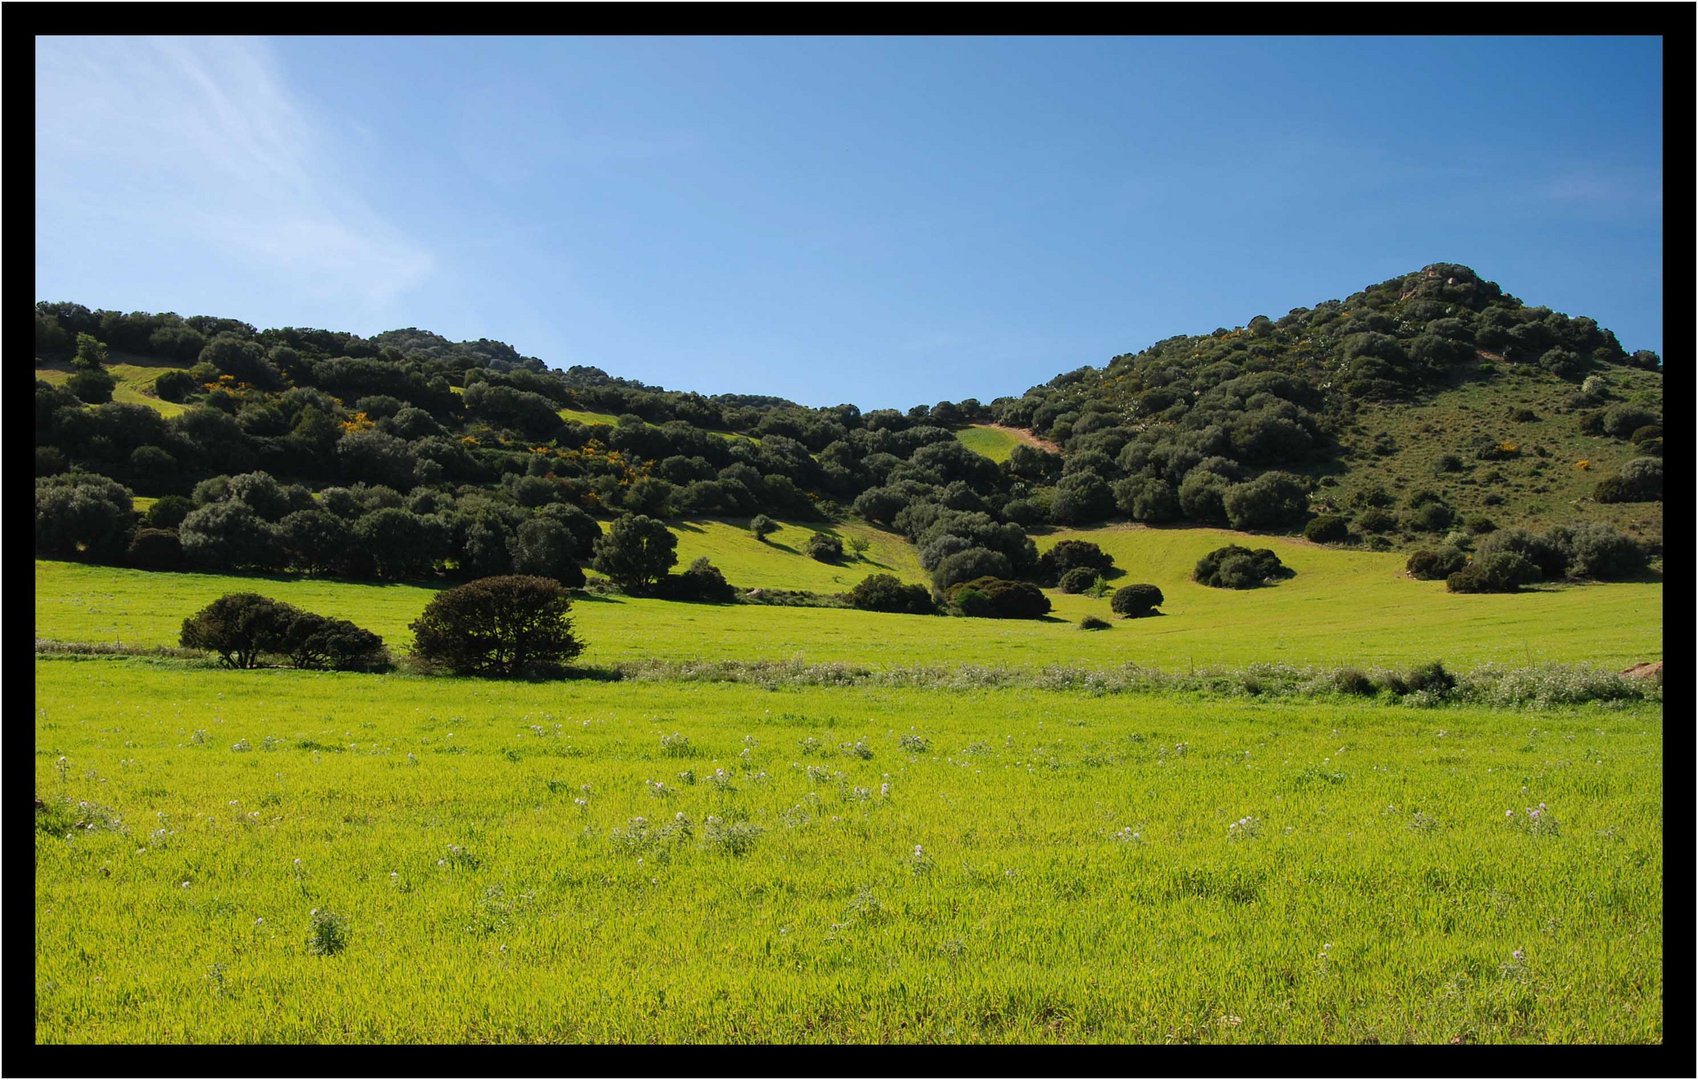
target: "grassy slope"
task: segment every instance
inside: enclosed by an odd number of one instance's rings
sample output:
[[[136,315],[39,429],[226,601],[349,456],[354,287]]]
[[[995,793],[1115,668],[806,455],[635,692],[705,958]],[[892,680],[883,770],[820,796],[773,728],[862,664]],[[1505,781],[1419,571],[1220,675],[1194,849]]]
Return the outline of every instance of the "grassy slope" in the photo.
[[[583,598],[574,609],[577,627],[590,646],[583,663],[605,664],[642,659],[803,659],[872,665],[1109,666],[1130,662],[1170,670],[1264,662],[1323,665],[1407,665],[1437,658],[1464,669],[1486,662],[1554,661],[1616,667],[1662,656],[1661,583],[1629,583],[1534,590],[1515,595],[1453,596],[1441,582],[1417,582],[1402,576],[1403,555],[1324,549],[1298,542],[1208,530],[1119,527],[1052,534],[1039,540],[1042,548],[1070,536],[1097,541],[1127,570],[1114,584],[1150,581],[1168,596],[1162,616],[1130,621],[1115,619],[1113,630],[1086,634],[1074,625],[1086,613],[1110,617],[1109,601],[1050,593],[1057,609],[1048,621],[996,621],[878,614],[839,609],[695,605],[619,597]],[[351,619],[401,646],[411,641],[405,626],[422,610],[432,591],[423,587],[190,574],[172,575],[45,561],[36,563],[36,635],[57,640],[174,644],[182,618],[227,591],[250,590],[277,596],[309,610]],[[866,563],[833,568],[773,545],[761,546],[738,526],[702,522],[699,533],[681,529],[680,565],[704,553],[737,585],[837,590],[837,575],[859,581]],[[1272,547],[1299,575],[1274,587],[1244,592],[1205,589],[1187,580],[1198,556],[1233,541]],[[882,536],[869,554],[908,580],[923,580],[910,550],[894,537]],[[790,525],[776,537],[794,548],[810,527]]]
[[[1338,490],[1345,493],[1378,485],[1398,497],[1400,511],[1406,496],[1422,489],[1434,490],[1463,515],[1486,515],[1502,525],[1522,524],[1534,528],[1585,521],[1606,522],[1645,539],[1662,540],[1662,503],[1600,504],[1591,498],[1598,480],[1615,475],[1624,462],[1643,455],[1626,440],[1581,434],[1578,415],[1563,408],[1576,386],[1541,372],[1520,370],[1445,390],[1420,403],[1363,408],[1357,419],[1361,430],[1344,441],[1356,448]],[[1612,392],[1608,403],[1630,402],[1663,411],[1660,374],[1612,367],[1606,375]],[[1471,447],[1486,435],[1517,444],[1522,454],[1505,461],[1477,461]],[[1440,473],[1436,462],[1445,453],[1456,453],[1465,463],[1461,473]],[[1396,449],[1384,458],[1367,451],[1376,435],[1389,434]],[[1530,409],[1538,419],[1518,422],[1509,417],[1512,409]],[[1496,506],[1485,503],[1490,494],[1504,500]]]
[[[1008,460],[1014,446],[1018,445],[1018,440],[1011,434],[981,425],[974,425],[959,430],[955,433],[957,439],[971,450],[999,463]]]
[[[762,543],[747,531],[747,519],[730,522],[708,521],[675,523],[672,528],[679,537],[678,556],[680,570],[699,557],[706,557],[723,571],[728,581],[740,587],[796,589],[825,593],[844,592],[871,574],[887,572],[909,582],[926,583],[927,579],[910,544],[901,536],[858,522],[835,524],[785,522]],[[804,554],[806,543],[815,531],[824,531],[845,541],[845,559],[837,565],[819,562]],[[846,543],[857,536],[871,543],[864,557],[857,558]]]
[[[1316,702],[1201,702],[1163,697],[653,684],[490,684],[464,680],[221,670],[131,661],[37,660],[34,787],[65,823],[34,839],[37,1042],[778,1042],[1654,1042],[1662,1040],[1662,741],[1659,710],[1553,709],[1538,714]],[[619,839],[639,815],[655,830],[682,812],[695,826],[689,839],[634,848]],[[347,919],[347,949],[327,958],[307,949],[312,909]],[[758,829],[740,858],[708,840],[708,814]],[[1543,802],[1560,828],[1529,832],[1523,808]],[[93,802],[91,831],[72,826],[76,800]],[[661,735],[686,736],[687,757],[664,752]],[[1249,815],[1257,835],[1237,840],[1229,824]],[[931,742],[917,754],[897,742],[912,730]],[[717,767],[730,774],[730,791],[706,782]],[[839,751],[859,739],[870,759]]]
[[[155,409],[168,418],[182,413],[187,406],[165,401],[154,395],[153,385],[158,376],[169,370],[184,370],[174,362],[132,358],[130,362],[115,362],[105,366],[116,382],[112,401],[146,405]],[[35,374],[37,379],[62,387],[73,371],[69,365],[48,367],[40,366],[43,362],[38,358]]]

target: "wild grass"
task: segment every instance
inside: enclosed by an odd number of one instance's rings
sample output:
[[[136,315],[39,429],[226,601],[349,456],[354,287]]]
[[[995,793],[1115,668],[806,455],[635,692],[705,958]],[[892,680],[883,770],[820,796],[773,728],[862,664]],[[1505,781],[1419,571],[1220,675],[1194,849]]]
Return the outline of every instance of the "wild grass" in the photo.
[[[1537,715],[1469,706],[1422,709],[1363,701],[1203,700],[1022,688],[793,687],[665,682],[522,684],[284,671],[225,672],[129,659],[36,659],[35,1028],[37,1042],[1659,1042],[1663,1036],[1661,707],[1550,707]]]
[[[1053,533],[1039,540],[1040,549],[1068,537],[1090,539],[1111,552],[1124,572],[1114,583],[1153,582],[1167,596],[1160,616],[1127,621],[1111,615],[1108,599],[1048,592],[1055,609],[1047,620],[981,620],[780,606],[686,604],[612,595],[586,596],[573,607],[574,624],[589,646],[581,662],[604,667],[630,662],[786,661],[857,664],[877,668],[972,665],[1008,669],[1141,667],[1180,672],[1271,663],[1300,667],[1376,666],[1398,669],[1437,659],[1458,671],[1489,663],[1518,667],[1547,662],[1617,670],[1662,656],[1662,585],[1657,581],[1537,588],[1515,595],[1449,595],[1441,582],[1418,582],[1404,576],[1402,555],[1328,549],[1295,541],[1210,530],[1114,527]],[[369,628],[400,650],[411,644],[409,624],[423,609],[437,586],[355,583],[297,578],[156,573],[60,562],[36,562],[36,636],[44,639],[175,646],[183,618],[228,591],[254,591]],[[852,524],[836,527],[846,539],[861,531],[871,540],[866,559],[830,566],[798,553],[810,526],[791,522],[765,546],[733,523],[678,524],[680,565],[706,554],[734,585],[834,592],[876,571],[924,581],[911,549],[891,534]],[[1240,592],[1199,587],[1188,576],[1201,554],[1232,540],[1273,548],[1298,575],[1273,587]],[[1111,632],[1080,633],[1076,624],[1087,615],[1111,620]]]
[[[147,405],[168,418],[182,413],[188,406],[163,400],[155,395],[153,385],[158,376],[169,370],[182,370],[176,364],[162,361],[128,362],[116,361],[105,365],[105,369],[115,380],[112,400],[116,402]],[[74,369],[66,364],[35,368],[35,378],[63,387]]]
[[[1014,447],[1019,444],[1019,440],[1009,432],[986,426],[975,425],[956,430],[956,438],[969,449],[998,463],[1008,460]]]

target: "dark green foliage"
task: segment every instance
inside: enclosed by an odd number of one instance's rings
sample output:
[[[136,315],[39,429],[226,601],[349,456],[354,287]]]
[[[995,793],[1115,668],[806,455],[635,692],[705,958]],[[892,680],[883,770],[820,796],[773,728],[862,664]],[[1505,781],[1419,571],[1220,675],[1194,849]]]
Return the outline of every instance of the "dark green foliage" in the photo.
[[[966,582],[958,583],[947,590],[946,597],[964,616],[975,617],[1032,619],[1041,617],[1049,612],[1051,605],[1049,600],[1038,587],[1027,582],[1012,581],[990,577],[981,577]]]
[[[115,378],[103,369],[99,368],[74,371],[66,380],[66,388],[81,401],[90,404],[99,404],[111,401],[116,384]]]
[[[410,625],[415,634],[414,654],[427,664],[443,667],[456,674],[489,677],[549,677],[562,673],[564,665],[581,653],[584,644],[573,636],[568,612],[571,604],[567,591],[555,580],[539,577],[517,575],[480,579],[438,594],[426,607],[422,615]]]
[[[185,555],[197,565],[214,570],[274,569],[283,562],[284,552],[274,528],[245,503],[237,500],[223,500],[200,507],[187,515],[179,526],[179,536]]]
[[[764,543],[767,537],[779,529],[779,524],[767,515],[759,514],[751,519],[749,527],[751,533],[759,540]]]
[[[1111,623],[1096,616],[1088,615],[1080,619],[1079,629],[1089,631],[1097,631],[1111,629]]]
[[[853,607],[863,610],[896,613],[921,614],[933,614],[936,609],[929,592],[921,585],[904,583],[891,574],[873,574],[864,579],[848,592],[847,598]]]
[[[1630,579],[1644,572],[1649,562],[1649,555],[1644,546],[1610,526],[1599,523],[1585,523],[1573,526],[1566,537],[1569,554],[1569,573],[1576,578],[1608,581]]]
[[[280,651],[283,634],[293,618],[301,613],[291,605],[253,593],[231,593],[219,598],[184,621],[180,635],[180,643],[184,648],[201,649],[217,653],[226,667],[245,669],[257,667],[262,653]]]
[[[1520,587],[1540,580],[1541,575],[1537,566],[1523,556],[1511,551],[1501,551],[1478,556],[1464,569],[1452,574],[1446,579],[1448,591],[1456,593],[1506,593],[1519,591]]]
[[[290,565],[310,573],[335,572],[346,565],[354,540],[354,531],[344,519],[319,509],[307,509],[286,515],[276,526],[276,534]]]
[[[1371,697],[1378,692],[1378,687],[1372,678],[1355,668],[1341,668],[1333,673],[1333,684],[1340,693],[1355,696]]]
[[[1347,519],[1339,515],[1328,514],[1316,517],[1305,526],[1304,537],[1312,542],[1319,543],[1344,543],[1350,539],[1349,524]]]
[[[1663,462],[1655,457],[1634,458],[1623,465],[1618,476],[1600,481],[1595,490],[1595,497],[1599,502],[1614,503],[1662,501],[1664,478]]]
[[[157,376],[154,382],[155,393],[161,399],[169,402],[180,403],[186,400],[199,386],[189,372],[180,370],[168,370]]]
[[[136,516],[133,510],[133,492],[106,477],[89,473],[72,472],[35,479],[35,552],[40,557],[116,561],[129,547]]]
[[[1419,580],[1437,580],[1444,579],[1464,568],[1468,562],[1468,556],[1455,546],[1443,545],[1436,548],[1418,550],[1410,556],[1406,568],[1410,575]]]
[[[1622,439],[1627,439],[1636,431],[1648,425],[1660,425],[1660,416],[1640,406],[1624,403],[1611,406],[1603,411],[1600,425],[1604,433]]]
[[[805,553],[810,557],[820,562],[833,563],[840,562],[843,556],[843,546],[840,538],[829,533],[815,532],[810,537],[805,546]]]
[[[1410,512],[1407,518],[1408,527],[1414,531],[1441,532],[1447,529],[1455,520],[1455,513],[1451,508],[1441,502],[1425,502]]]
[[[394,665],[381,637],[348,621],[296,610],[284,617],[281,631],[273,646],[275,651],[287,657],[294,667],[304,669],[326,669],[342,671],[383,672],[391,670]]]
[[[126,552],[125,561],[128,565],[143,569],[158,570],[182,570],[187,564],[176,530],[141,528],[136,531]]]
[[[1441,699],[1450,695],[1457,685],[1457,679],[1441,665],[1440,661],[1435,661],[1414,668],[1402,679],[1409,692],[1422,692]]]
[[[516,532],[511,548],[513,571],[518,574],[551,578],[570,588],[582,587],[586,579],[574,556],[577,542],[565,526],[553,519],[539,515],[523,523]]]
[[[376,576],[386,580],[416,580],[430,575],[437,561],[448,554],[451,536],[444,523],[437,517],[417,514],[395,507],[376,510],[359,518],[353,525],[354,540],[363,554],[371,559]]]
[[[1063,476],[1056,486],[1050,513],[1051,520],[1057,524],[1070,525],[1100,522],[1113,514],[1116,508],[1113,491],[1100,476],[1092,472],[1075,472]]]
[[[1544,534],[1536,534],[1523,528],[1512,528],[1497,531],[1481,539],[1476,546],[1475,563],[1498,553],[1511,553],[1522,557],[1538,570],[1540,578],[1547,580],[1559,580],[1567,574],[1570,558],[1567,530],[1551,530]]]
[[[1087,567],[1080,566],[1067,571],[1061,575],[1056,587],[1063,593],[1072,594],[1078,594],[1083,593],[1094,586],[1100,577],[1099,572]]]
[[[1126,586],[1115,591],[1111,599],[1111,609],[1116,613],[1129,618],[1140,617],[1150,614],[1164,602],[1164,597],[1158,586],[1140,583]]]
[[[1439,456],[1435,464],[1435,471],[1440,474],[1455,473],[1463,471],[1465,464],[1462,458],[1454,453],[1446,452]]]
[[[947,591],[952,585],[975,579],[1004,579],[1012,575],[1012,566],[1007,557],[1000,552],[981,547],[971,547],[950,555],[940,561],[932,571],[932,579],[938,589]]]
[[[1135,522],[1158,523],[1177,520],[1183,513],[1176,489],[1163,479],[1146,476],[1136,476],[1117,482],[1113,487],[1117,507]]]
[[[143,514],[142,521],[148,527],[158,529],[176,529],[194,506],[190,500],[180,495],[167,495],[161,497]]]
[[[720,570],[704,556],[695,560],[687,570],[678,574],[669,574],[660,581],[655,589],[655,595],[668,600],[715,603],[726,603],[736,598],[736,588],[727,581]]]
[[[1257,549],[1253,551],[1238,545],[1229,545],[1208,553],[1195,565],[1194,578],[1198,583],[1212,587],[1238,589],[1247,589],[1294,576],[1295,572],[1286,567],[1271,549]]]
[[[613,523],[608,532],[595,541],[593,566],[620,587],[633,592],[642,592],[660,580],[676,562],[676,537],[658,520],[639,515],[621,518]]]
[[[1382,533],[1390,531],[1397,527],[1397,517],[1386,511],[1375,507],[1362,512],[1357,518],[1356,523],[1363,531],[1371,533]]]
[[[1072,570],[1081,569],[1093,570],[1098,577],[1110,571],[1114,565],[1113,558],[1098,545],[1089,541],[1071,540],[1062,540],[1040,557],[1037,567],[1037,576],[1040,581],[1055,582]]]

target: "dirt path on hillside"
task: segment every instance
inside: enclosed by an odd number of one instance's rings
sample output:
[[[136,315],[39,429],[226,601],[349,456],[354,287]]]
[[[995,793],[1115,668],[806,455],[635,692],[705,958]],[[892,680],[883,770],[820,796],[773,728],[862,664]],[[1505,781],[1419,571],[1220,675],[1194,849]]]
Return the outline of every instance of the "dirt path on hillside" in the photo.
[[[1058,455],[1063,454],[1062,447],[1049,440],[1043,439],[1026,430],[999,424],[982,424],[985,428],[1007,434],[1024,444]]]

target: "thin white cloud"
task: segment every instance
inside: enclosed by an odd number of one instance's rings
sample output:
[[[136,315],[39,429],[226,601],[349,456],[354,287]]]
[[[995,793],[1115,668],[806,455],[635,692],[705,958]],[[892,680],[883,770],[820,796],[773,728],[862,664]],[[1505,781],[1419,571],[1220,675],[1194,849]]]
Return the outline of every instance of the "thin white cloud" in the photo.
[[[200,257],[288,293],[349,300],[373,313],[429,276],[434,262],[429,251],[386,222],[336,171],[337,153],[293,101],[269,48],[258,39],[198,38],[37,38],[36,173],[38,245],[77,235],[98,237],[99,255],[130,260],[151,252],[162,260]]]

